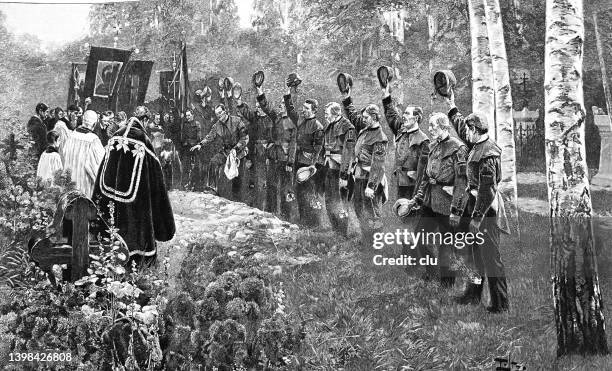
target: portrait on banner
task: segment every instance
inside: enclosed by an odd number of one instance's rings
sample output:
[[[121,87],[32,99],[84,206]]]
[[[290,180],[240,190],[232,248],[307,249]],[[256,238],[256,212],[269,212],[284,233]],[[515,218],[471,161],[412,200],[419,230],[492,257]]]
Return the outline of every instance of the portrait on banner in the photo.
[[[124,62],[114,61],[104,61],[100,60],[97,64],[95,85],[94,92],[94,97],[108,98],[112,94],[113,88],[118,78],[120,72]]]

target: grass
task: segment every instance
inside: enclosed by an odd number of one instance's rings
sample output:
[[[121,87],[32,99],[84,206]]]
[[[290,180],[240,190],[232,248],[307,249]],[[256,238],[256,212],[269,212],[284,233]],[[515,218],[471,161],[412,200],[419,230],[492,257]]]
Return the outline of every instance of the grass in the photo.
[[[330,231],[297,231],[297,243],[288,241],[277,244],[278,250],[293,257],[314,254],[321,260],[284,269],[275,279],[282,281],[286,296],[286,312],[292,317],[306,322],[307,330],[306,342],[299,354],[307,370],[473,370],[491,369],[494,358],[511,356],[512,360],[525,364],[528,370],[612,370],[612,357],[556,357],[556,337],[550,276],[550,254],[547,217],[520,212],[521,240],[502,236],[501,252],[508,278],[511,310],[507,314],[489,315],[483,306],[460,306],[452,303],[452,297],[462,292],[461,282],[452,290],[444,290],[435,282],[424,282],[418,278],[421,272],[417,269],[407,270],[401,267],[377,267],[370,262],[376,251],[359,247],[356,217],[351,213],[352,238],[342,239]],[[604,242],[612,239],[612,231],[595,220],[595,241],[598,252],[599,273],[605,314],[608,324],[612,315],[606,304],[612,297],[612,253]],[[544,184],[520,185],[519,197],[546,200],[546,188]],[[593,203],[596,212],[611,212],[609,193],[593,192]],[[387,230],[401,227],[391,213],[390,203],[384,206],[384,219]],[[401,254],[398,246],[391,246],[382,250],[383,255],[391,257]],[[608,343],[612,345],[612,332],[608,331]],[[485,289],[484,303],[488,303],[488,295]]]
[[[408,271],[400,267],[376,267],[370,262],[375,250],[360,249],[356,238],[341,241],[332,233],[308,233],[294,249],[296,254],[315,253],[322,258],[320,262],[285,270],[282,277],[289,302],[287,308],[308,322],[307,345],[301,354],[308,362],[307,370],[436,370],[491,369],[495,357],[511,356],[512,360],[525,364],[529,370],[597,370],[612,369],[612,357],[556,357],[556,337],[550,276],[550,251],[548,239],[548,218],[528,213],[520,213],[520,224],[522,228],[521,242],[511,238],[502,238],[501,252],[508,276],[511,310],[508,314],[492,315],[487,313],[483,306],[460,306],[452,303],[452,297],[462,291],[459,283],[453,290],[444,290],[436,283],[425,283],[418,278],[418,269]],[[612,237],[610,229],[596,229],[596,246],[599,251],[599,272],[605,314],[608,324],[612,314],[605,303],[612,298],[610,248],[603,243]],[[519,197],[546,199],[546,185],[519,186]],[[594,192],[593,203],[599,211],[612,210],[604,192]],[[400,249],[394,246],[382,251],[385,256],[398,256]],[[387,210],[385,218],[388,226],[396,223]],[[608,343],[612,345],[612,333],[608,331]],[[489,301],[485,289],[484,302]]]

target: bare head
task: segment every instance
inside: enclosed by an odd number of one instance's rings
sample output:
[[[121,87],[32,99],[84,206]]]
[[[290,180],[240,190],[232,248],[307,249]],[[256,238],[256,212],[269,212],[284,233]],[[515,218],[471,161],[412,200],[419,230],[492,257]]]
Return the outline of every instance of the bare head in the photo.
[[[302,113],[303,117],[307,119],[315,117],[316,112],[318,105],[318,104],[317,100],[313,99],[306,99],[302,107]]]
[[[229,117],[228,113],[224,104],[218,104],[215,108],[215,114],[218,120],[222,122],[225,122]]]
[[[364,121],[368,127],[373,125],[378,122],[379,122],[380,116],[380,110],[378,106],[374,104],[369,104],[363,109],[362,114]]]
[[[341,105],[336,102],[329,102],[325,107],[325,118],[328,123],[331,123],[337,121],[341,115]]]
[[[421,123],[423,115],[423,111],[421,107],[412,106],[408,106],[404,111],[403,116],[404,120],[404,124],[406,125],[408,130],[416,128]]]
[[[435,140],[440,141],[448,137],[449,133],[450,126],[450,122],[447,115],[443,113],[437,112],[430,117],[429,124],[429,132],[432,139]]]
[[[93,129],[93,128],[98,120],[98,116],[96,112],[91,110],[87,110],[83,115],[83,120],[82,118],[83,126],[89,129]]]

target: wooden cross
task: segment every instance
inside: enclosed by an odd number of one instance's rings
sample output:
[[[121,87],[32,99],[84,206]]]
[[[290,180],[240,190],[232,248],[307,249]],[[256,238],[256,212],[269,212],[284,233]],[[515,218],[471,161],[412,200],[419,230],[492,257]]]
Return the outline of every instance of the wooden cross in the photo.
[[[71,278],[73,282],[86,275],[89,262],[89,222],[97,218],[97,209],[92,201],[81,194],[70,193],[62,196],[59,202],[53,222],[48,228],[49,235],[35,241],[30,252],[31,257],[43,271],[49,273],[49,277],[53,280],[52,269],[54,265],[68,264],[71,268]],[[72,223],[72,233],[69,239],[63,234],[65,220]]]

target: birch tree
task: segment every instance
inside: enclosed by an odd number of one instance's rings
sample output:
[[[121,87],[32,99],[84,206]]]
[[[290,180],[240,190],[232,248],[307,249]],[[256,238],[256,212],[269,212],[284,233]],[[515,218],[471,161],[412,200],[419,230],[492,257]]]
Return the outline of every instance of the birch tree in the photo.
[[[491,57],[489,45],[489,40],[485,10],[485,0],[468,0],[471,40],[472,76],[472,92],[473,112],[481,114],[485,116],[489,125],[489,135],[494,141],[496,140],[494,91],[493,87],[494,83]]]
[[[495,103],[495,126],[497,143],[502,150],[501,160],[502,170],[502,178],[499,188],[505,202],[513,230],[518,233],[517,183],[516,172],[516,160],[514,136],[514,122],[512,112],[512,97],[504,33],[499,0],[486,0],[486,21],[488,33],[493,75]]]
[[[584,126],[586,115],[583,96],[582,73],[584,35],[583,0],[546,0],[545,104],[545,134],[548,195],[550,207],[550,241],[552,256],[554,309],[557,333],[557,355],[576,354],[604,354],[608,353],[605,331],[601,292],[598,280],[596,259],[593,242],[591,193],[589,187],[586,159]]]

